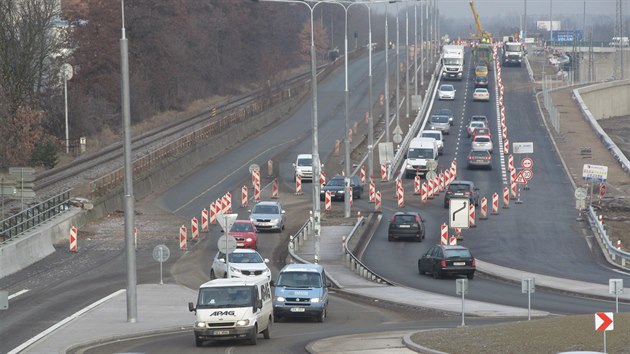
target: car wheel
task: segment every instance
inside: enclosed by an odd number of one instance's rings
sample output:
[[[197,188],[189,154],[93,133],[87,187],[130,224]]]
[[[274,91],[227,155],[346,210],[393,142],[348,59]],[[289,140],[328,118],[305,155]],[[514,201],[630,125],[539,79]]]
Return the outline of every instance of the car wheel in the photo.
[[[270,334],[272,323],[273,322],[271,317],[270,316],[268,324],[266,329],[262,332],[263,334],[264,339],[269,339],[271,338]]]
[[[320,322],[324,322],[325,319],[327,314],[326,313],[326,309],[323,309],[316,317],[316,321],[322,323]]]
[[[470,280],[472,280],[474,277],[474,273],[469,273],[471,274],[467,274],[467,278]]]
[[[441,277],[440,271],[437,269],[433,269],[432,275],[434,279],[440,279]]]
[[[253,329],[253,331],[249,339],[249,344],[253,345],[257,345],[258,333],[258,328],[256,324]]]

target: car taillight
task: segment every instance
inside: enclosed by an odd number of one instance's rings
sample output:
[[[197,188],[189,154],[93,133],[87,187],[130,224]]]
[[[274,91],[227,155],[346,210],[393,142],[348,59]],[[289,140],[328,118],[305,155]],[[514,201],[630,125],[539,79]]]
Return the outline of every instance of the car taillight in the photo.
[[[465,191],[465,195],[469,195],[472,193],[469,191]]]
[[[417,214],[415,218],[417,223],[420,223],[420,218]]]
[[[441,266],[442,268],[446,268],[447,264],[446,266],[446,260],[444,259],[442,260],[441,261]]]
[[[469,156],[468,159],[469,160],[474,160],[474,157],[473,156]]]
[[[476,267],[476,261],[473,257],[472,262],[472,267]]]
[[[485,160],[491,160],[491,157],[489,156],[484,157]]]

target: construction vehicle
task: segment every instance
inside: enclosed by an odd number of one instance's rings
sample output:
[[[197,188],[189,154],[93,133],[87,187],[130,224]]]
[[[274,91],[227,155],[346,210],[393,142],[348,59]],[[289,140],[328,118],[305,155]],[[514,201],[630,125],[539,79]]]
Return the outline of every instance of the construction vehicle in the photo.
[[[517,37],[511,36],[507,36],[507,41],[504,36],[504,41],[502,51],[502,62],[504,66],[512,65],[521,66],[524,59],[525,54],[525,50],[524,46],[522,42],[518,41]]]
[[[474,0],[469,0],[469,4],[475,21],[476,29],[476,33],[471,36],[478,41],[473,44],[473,67],[484,65],[486,65],[490,71],[492,66],[491,63],[493,59],[493,50],[492,37],[490,33],[484,30],[479,19],[479,16],[474,4]]]

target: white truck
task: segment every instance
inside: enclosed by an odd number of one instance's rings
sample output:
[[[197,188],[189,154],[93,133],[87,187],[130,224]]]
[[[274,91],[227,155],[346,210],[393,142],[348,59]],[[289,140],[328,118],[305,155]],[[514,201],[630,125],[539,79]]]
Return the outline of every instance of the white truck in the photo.
[[[503,45],[502,64],[505,66],[512,65],[521,66],[524,59],[524,48],[523,43],[514,41],[506,41]]]
[[[465,47],[462,45],[444,45],[442,53],[442,79],[449,80],[463,80]]]
[[[405,170],[405,178],[412,178],[418,175],[425,175],[429,170],[428,161],[431,160],[438,161],[439,150],[437,141],[433,138],[425,137],[416,137],[411,140],[409,146],[407,153],[405,155],[405,160],[404,164]]]

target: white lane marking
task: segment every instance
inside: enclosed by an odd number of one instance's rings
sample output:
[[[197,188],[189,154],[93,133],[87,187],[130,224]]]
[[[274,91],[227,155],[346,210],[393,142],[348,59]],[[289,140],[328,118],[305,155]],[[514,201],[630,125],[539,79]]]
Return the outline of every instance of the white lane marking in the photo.
[[[30,291],[29,289],[24,289],[8,296],[8,300],[10,300]]]
[[[97,301],[69,316],[40,333],[23,343],[19,346],[8,352],[7,354],[16,354],[21,352],[26,349],[33,344],[56,330],[61,327],[85,313],[93,309],[116,296],[126,291],[125,289],[121,289]]]
[[[183,208],[187,206],[204,195],[240,170],[240,169],[250,165],[253,161],[261,156],[266,153],[281,146],[294,142],[297,138],[292,139],[280,144],[273,146],[261,152],[257,155],[252,158],[235,170],[227,175],[216,183],[208,188],[198,195],[174,210],[174,212],[179,212]]]

